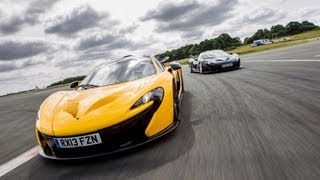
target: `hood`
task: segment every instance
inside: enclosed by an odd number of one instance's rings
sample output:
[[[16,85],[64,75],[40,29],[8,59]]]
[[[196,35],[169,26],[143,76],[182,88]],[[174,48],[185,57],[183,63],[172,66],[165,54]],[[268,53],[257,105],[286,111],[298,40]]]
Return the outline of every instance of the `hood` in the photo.
[[[132,117],[140,109],[134,110],[130,110],[131,106],[150,89],[155,80],[155,76],[148,77],[133,81],[101,87],[84,90],[64,91],[55,93],[48,97],[43,103],[40,108],[40,131],[48,135],[61,136],[90,132],[101,129],[101,127],[107,127],[118,123],[128,118],[132,113]]]

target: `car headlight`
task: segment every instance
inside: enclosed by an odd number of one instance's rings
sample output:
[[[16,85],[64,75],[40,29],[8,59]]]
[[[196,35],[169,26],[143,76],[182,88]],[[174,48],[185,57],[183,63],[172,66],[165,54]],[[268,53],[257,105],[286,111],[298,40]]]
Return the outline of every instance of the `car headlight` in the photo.
[[[132,109],[133,109],[147,103],[151,101],[162,101],[164,93],[164,92],[163,88],[159,88],[161,87],[157,88],[147,93],[143,96],[137,101],[134,104],[131,108]]]

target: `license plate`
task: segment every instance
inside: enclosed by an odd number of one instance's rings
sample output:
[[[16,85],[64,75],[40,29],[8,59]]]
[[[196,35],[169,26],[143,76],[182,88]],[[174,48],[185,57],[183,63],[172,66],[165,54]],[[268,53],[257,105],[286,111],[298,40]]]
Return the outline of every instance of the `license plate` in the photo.
[[[66,138],[54,138],[54,142],[57,147],[60,148],[71,148],[89,146],[99,144],[103,143],[102,142],[99,133],[94,133],[96,134],[92,134],[81,136]]]
[[[233,63],[229,63],[227,64],[222,64],[221,66],[222,68],[231,67],[233,66]]]

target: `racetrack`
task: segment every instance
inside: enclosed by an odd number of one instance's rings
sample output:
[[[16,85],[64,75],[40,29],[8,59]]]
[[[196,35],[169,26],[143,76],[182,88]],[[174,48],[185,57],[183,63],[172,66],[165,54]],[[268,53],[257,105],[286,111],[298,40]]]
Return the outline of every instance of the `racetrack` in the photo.
[[[212,74],[190,74],[188,68],[184,65],[185,94],[182,106],[183,110],[181,125],[174,132],[159,140],[136,149],[112,156],[79,161],[50,161],[37,156],[1,177],[1,179],[116,179],[225,179],[319,179],[320,175],[320,55],[320,42],[315,42],[297,46],[242,56],[242,68],[238,70]],[[1,165],[35,146],[34,125],[37,109],[43,100],[57,88],[43,91],[9,96],[0,98],[0,145],[0,163]]]

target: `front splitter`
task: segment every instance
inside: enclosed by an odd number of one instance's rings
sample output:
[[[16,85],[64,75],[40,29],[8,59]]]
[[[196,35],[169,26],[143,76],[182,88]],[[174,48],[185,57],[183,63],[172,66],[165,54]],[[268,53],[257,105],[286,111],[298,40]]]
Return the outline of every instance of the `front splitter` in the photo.
[[[95,157],[109,155],[132,149],[150,142],[155,140],[169,133],[175,129],[176,129],[179,123],[179,121],[175,121],[172,124],[162,131],[154,136],[150,137],[148,140],[134,144],[130,146],[122,148],[117,149],[117,150],[105,152],[103,153],[95,154],[87,156],[75,157],[62,157],[50,156],[44,153],[44,150],[41,148],[39,148],[39,152],[40,156],[41,156],[48,159],[57,160],[75,160],[93,158]]]

